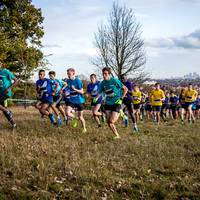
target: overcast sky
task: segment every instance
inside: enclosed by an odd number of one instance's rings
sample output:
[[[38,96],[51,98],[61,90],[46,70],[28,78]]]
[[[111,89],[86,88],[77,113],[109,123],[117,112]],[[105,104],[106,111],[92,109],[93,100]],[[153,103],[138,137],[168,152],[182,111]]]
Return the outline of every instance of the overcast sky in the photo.
[[[192,71],[196,72],[200,74],[200,0],[120,0],[120,4],[125,4],[134,10],[137,20],[142,24],[143,36],[145,43],[147,55],[146,71],[150,72],[153,78],[159,78],[177,76],[181,76]],[[54,54],[48,58],[51,64],[50,69],[56,70],[59,77],[64,77],[68,65],[74,67],[81,73],[87,75],[94,72],[95,68],[90,62],[90,58],[95,55],[95,50],[93,45],[94,35],[97,29],[98,25],[105,21],[112,6],[113,0],[33,0],[33,4],[42,9],[43,16],[45,17],[44,22],[44,26],[45,34],[43,40],[44,50],[45,55]]]

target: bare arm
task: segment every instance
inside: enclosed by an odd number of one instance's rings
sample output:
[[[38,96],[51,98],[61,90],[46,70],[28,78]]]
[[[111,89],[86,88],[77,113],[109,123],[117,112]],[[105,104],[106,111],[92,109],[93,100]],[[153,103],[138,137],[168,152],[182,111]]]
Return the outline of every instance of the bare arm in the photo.
[[[128,88],[127,87],[123,85],[122,89],[123,91],[121,99],[122,98],[123,99],[126,95],[128,91]]]
[[[84,94],[84,92],[83,88],[81,89],[77,89],[73,86],[72,85],[72,89],[78,93],[80,94]]]

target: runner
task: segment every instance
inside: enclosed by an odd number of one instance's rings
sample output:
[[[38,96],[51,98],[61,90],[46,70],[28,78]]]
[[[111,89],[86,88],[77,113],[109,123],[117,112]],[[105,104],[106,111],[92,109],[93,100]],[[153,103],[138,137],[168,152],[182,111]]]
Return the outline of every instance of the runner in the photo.
[[[45,78],[45,70],[40,70],[39,73],[39,80],[37,80],[36,85],[36,90],[40,97],[41,104],[40,105],[38,108],[40,113],[43,115],[41,116],[48,116],[51,122],[51,123],[55,125],[56,123],[54,115],[50,110],[50,108],[53,104],[53,95],[55,94],[56,90],[53,89],[55,84],[52,80]]]
[[[142,96],[140,106],[140,120],[143,121],[145,114],[145,106],[146,94],[143,92],[142,92]],[[143,90],[143,88],[140,88],[140,91],[143,91]]]
[[[179,102],[181,106],[181,111],[180,109],[181,114],[180,112],[182,124],[184,124],[185,115],[187,112],[186,113],[187,108],[186,110],[185,96],[185,91],[186,91],[184,87],[181,89],[181,92],[179,96]]]
[[[69,79],[66,78],[62,80],[65,82],[66,86],[63,91],[63,99],[65,103],[66,107],[65,105],[65,113],[68,113],[67,112],[67,106],[70,105],[70,88],[67,84],[67,80]],[[66,119],[66,124],[67,126],[69,121],[67,115],[68,114],[66,114],[67,120]],[[72,113],[75,113],[75,111],[73,108]],[[75,124],[75,128],[77,125],[78,124]]]
[[[60,113],[62,114],[62,115],[64,119],[65,122],[67,119],[67,115],[66,117],[65,111],[62,106],[61,104],[63,97],[62,99],[63,90],[66,88],[67,84],[66,82],[56,79],[56,73],[54,71],[50,71],[49,74],[49,78],[54,81],[55,85],[54,89],[56,90],[54,97],[53,95],[53,100],[54,102],[51,107],[52,107],[53,110],[57,117],[57,126],[59,127],[61,126],[61,122]],[[60,111],[60,112],[61,113],[57,112]]]
[[[178,117],[178,110],[179,98],[175,95],[174,91],[171,91],[170,94],[170,99],[169,97],[170,105],[170,114],[171,118],[176,120]]]
[[[80,121],[82,125],[83,131],[82,129],[82,133],[86,133],[87,132],[85,120],[83,116],[83,112],[84,108],[85,99],[83,95],[84,94],[83,85],[81,80],[75,76],[75,69],[73,68],[69,68],[67,71],[67,73],[68,79],[66,79],[68,87],[70,91],[70,96],[68,100],[66,110],[66,114],[68,118],[68,123],[69,121],[70,120],[75,119],[74,109],[77,109],[78,113],[78,118]],[[73,125],[74,127],[76,126],[74,125]]]
[[[155,89],[151,91],[152,105],[154,118],[155,120],[158,124],[159,126],[160,122],[160,115],[162,104],[162,103],[165,99],[165,95],[163,91],[163,90],[160,89],[160,84],[158,83],[155,84]]]
[[[133,99],[133,105],[135,113],[136,122],[138,122],[140,118],[140,109],[141,105],[142,93],[140,90],[138,85],[134,85],[133,92],[132,91]]]
[[[187,111],[188,111],[189,117],[188,119],[189,123],[193,122],[193,123],[195,122],[195,118],[192,110],[192,107],[198,95],[197,91],[193,89],[193,88],[192,84],[189,84],[188,88],[189,89],[185,91],[185,103]]]
[[[102,93],[106,94],[105,95],[105,106],[104,106],[106,114],[107,122],[110,128],[115,135],[114,139],[118,139],[121,137],[120,136],[116,128],[115,124],[117,121],[120,115],[121,106],[122,102],[128,91],[128,89],[122,83],[122,82],[115,78],[111,77],[111,70],[109,67],[105,67],[102,71],[104,80],[101,82],[100,87],[100,93],[98,96],[99,98]],[[122,91],[123,89],[123,93]]]
[[[200,118],[200,96],[199,94],[195,102],[196,106],[195,114],[195,118],[198,119]]]
[[[0,109],[3,113],[4,115],[12,126],[14,128],[16,127],[16,123],[14,121],[12,112],[5,107],[5,101],[12,96],[12,92],[11,87],[16,85],[18,81],[16,77],[14,76],[12,72],[11,72],[7,69],[3,69],[3,64],[0,60]]]
[[[161,109],[161,113],[160,114],[163,121],[166,122],[166,119],[169,118],[170,112],[170,93],[167,91],[163,92],[165,93],[165,98],[162,103]]]
[[[97,97],[99,93],[100,83],[101,82],[97,81],[97,78],[95,74],[91,74],[90,77],[91,82],[88,84],[87,89],[87,97],[89,97],[90,95],[91,99],[92,113],[95,120],[97,122],[98,128],[101,127],[100,118],[102,116],[102,112],[101,114],[100,110],[102,103],[103,98],[101,94],[97,99]]]
[[[132,92],[133,88],[132,86],[132,82],[127,79],[127,76],[124,75],[122,78],[122,83],[127,87],[128,91],[126,95],[123,100],[123,103],[126,107],[130,116],[131,116],[131,118],[133,125],[133,131],[137,132],[139,131],[137,125],[134,113],[133,105]]]
[[[148,121],[150,118],[152,118],[152,110],[151,101],[149,95],[147,95],[145,99],[145,109]]]

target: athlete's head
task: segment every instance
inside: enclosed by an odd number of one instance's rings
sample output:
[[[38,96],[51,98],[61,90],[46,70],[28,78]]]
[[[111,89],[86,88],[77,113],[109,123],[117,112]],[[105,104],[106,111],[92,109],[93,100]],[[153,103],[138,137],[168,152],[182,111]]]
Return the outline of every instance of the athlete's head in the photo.
[[[39,79],[41,79],[41,80],[45,78],[45,70],[41,69],[43,70],[39,70],[38,76],[39,74]]]
[[[165,94],[168,98],[170,95],[171,94],[167,91],[166,90]]]
[[[122,76],[122,81],[123,83],[127,81],[127,76],[125,75]]]
[[[182,96],[185,92],[185,88],[184,86],[181,90],[181,91]]]
[[[94,83],[95,83],[97,78],[96,79],[96,74],[91,74],[90,77],[91,82]]]
[[[139,87],[136,83],[133,88],[135,90],[133,91],[138,91],[139,89]]]
[[[50,71],[49,74],[49,78],[52,80],[54,80],[56,75],[56,72],[54,71]]]
[[[161,84],[157,83],[156,82],[155,87],[158,91],[160,89],[160,85]]]
[[[67,69],[67,74],[69,79],[73,79],[75,76],[75,69],[74,68],[71,68]]]
[[[170,94],[173,98],[175,95],[174,91],[172,90],[171,89]]]
[[[110,78],[111,73],[111,69],[108,67],[104,67],[102,71],[104,80],[109,80]]]
[[[191,83],[188,85],[188,89],[191,90],[192,90],[193,87]]]

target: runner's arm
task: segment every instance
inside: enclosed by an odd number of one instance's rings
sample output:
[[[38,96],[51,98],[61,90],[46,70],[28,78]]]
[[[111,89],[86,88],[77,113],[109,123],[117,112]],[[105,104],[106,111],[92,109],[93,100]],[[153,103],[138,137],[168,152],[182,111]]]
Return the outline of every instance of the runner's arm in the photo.
[[[19,78],[18,80],[15,76],[13,79],[14,81],[13,86],[16,86],[19,82]]]
[[[68,86],[67,82],[64,82],[63,80],[63,85],[64,83],[63,87],[62,87],[60,92],[62,93],[66,88]]]
[[[79,89],[77,89],[72,85],[71,87],[72,89],[80,94],[84,94],[84,92],[83,88]]]
[[[127,87],[123,85],[122,88],[123,92],[121,98],[121,99],[125,99],[124,98],[126,95],[128,91],[128,88]]]

